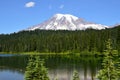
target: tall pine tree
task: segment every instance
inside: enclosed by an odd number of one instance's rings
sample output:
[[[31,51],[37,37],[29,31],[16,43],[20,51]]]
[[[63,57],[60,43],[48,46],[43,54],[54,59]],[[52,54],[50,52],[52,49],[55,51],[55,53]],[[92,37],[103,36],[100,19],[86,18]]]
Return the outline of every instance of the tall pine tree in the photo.
[[[26,66],[25,76],[25,80],[33,80],[35,76],[34,75],[35,72],[34,71],[35,63],[34,62],[35,60],[33,56],[30,56],[27,67]]]
[[[97,76],[100,80],[119,80],[118,74],[117,67],[116,59],[118,54],[117,53],[116,51],[112,49],[111,45],[112,43],[110,39],[109,39],[106,44],[106,50],[105,51],[103,60],[102,65],[103,67],[99,72]]]
[[[39,58],[41,57],[37,56],[33,57],[33,55],[29,60],[28,66],[26,67],[25,76],[25,80],[49,80],[49,79],[48,75],[47,70],[44,66],[43,63],[44,65],[44,61]]]

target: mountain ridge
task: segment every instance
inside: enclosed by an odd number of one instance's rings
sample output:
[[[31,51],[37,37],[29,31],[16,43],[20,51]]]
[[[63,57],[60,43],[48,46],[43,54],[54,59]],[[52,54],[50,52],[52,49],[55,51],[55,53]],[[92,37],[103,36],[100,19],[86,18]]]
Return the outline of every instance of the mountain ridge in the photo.
[[[58,13],[60,14],[55,14],[54,16],[40,24],[27,28],[26,30],[34,30],[38,29],[45,30],[85,30],[90,28],[93,29],[99,30],[109,28],[108,26],[100,24],[96,24],[92,22],[85,21],[85,20],[69,14],[62,14]]]

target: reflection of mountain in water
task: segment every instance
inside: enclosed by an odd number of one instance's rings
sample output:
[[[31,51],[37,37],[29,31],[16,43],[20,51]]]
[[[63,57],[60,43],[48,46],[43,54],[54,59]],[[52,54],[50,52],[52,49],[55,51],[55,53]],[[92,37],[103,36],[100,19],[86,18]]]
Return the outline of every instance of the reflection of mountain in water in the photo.
[[[23,72],[17,71],[13,69],[12,70],[10,69],[3,68],[5,69],[0,69],[0,80],[24,80],[24,76]]]
[[[5,71],[14,72],[12,73],[16,72],[20,74],[23,74],[24,72],[24,70],[19,68],[15,68],[3,66],[0,66],[0,72]]]
[[[71,80],[73,73],[74,69],[76,69],[79,73],[81,80],[94,80],[94,77],[99,68],[99,62],[100,64],[99,59],[93,57],[83,58],[85,57],[72,56],[64,55],[65,56],[56,55],[52,56],[54,55],[50,56],[41,56],[41,58],[44,58],[46,63],[45,64],[45,65],[48,69],[49,75],[52,80],[54,79],[52,78],[58,77],[59,79],[60,80]],[[28,56],[13,56],[9,57],[0,57],[0,72],[7,70],[9,70],[11,72],[17,72],[21,74],[24,74],[25,68],[27,64],[26,64],[28,60]]]

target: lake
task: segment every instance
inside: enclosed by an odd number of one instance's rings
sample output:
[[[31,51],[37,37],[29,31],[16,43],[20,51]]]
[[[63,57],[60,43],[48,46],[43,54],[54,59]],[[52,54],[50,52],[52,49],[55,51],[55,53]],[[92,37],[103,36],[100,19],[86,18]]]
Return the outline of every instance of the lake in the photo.
[[[101,63],[101,59],[96,57],[88,56],[86,56],[82,57],[84,56],[68,55],[40,55],[41,58],[45,60],[45,65],[48,69],[49,76],[51,80],[54,80],[55,76],[56,77],[60,80],[72,80],[72,78],[74,70],[77,70],[79,73],[80,79],[83,80],[95,80],[95,77],[97,73],[100,68]],[[26,66],[27,66],[29,55],[12,55],[4,54],[0,54],[0,80],[24,80],[24,74]]]

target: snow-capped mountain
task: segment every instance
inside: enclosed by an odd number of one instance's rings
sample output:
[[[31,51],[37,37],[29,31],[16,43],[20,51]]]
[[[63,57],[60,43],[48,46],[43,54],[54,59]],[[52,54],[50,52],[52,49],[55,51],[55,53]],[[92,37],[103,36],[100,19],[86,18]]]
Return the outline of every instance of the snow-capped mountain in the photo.
[[[95,24],[95,23],[88,22],[75,16],[68,14],[57,14],[55,15],[50,19],[42,23],[28,28],[27,30],[34,30],[38,29],[47,30],[84,30],[90,28],[99,30],[104,29],[109,27],[104,25],[99,24]]]

